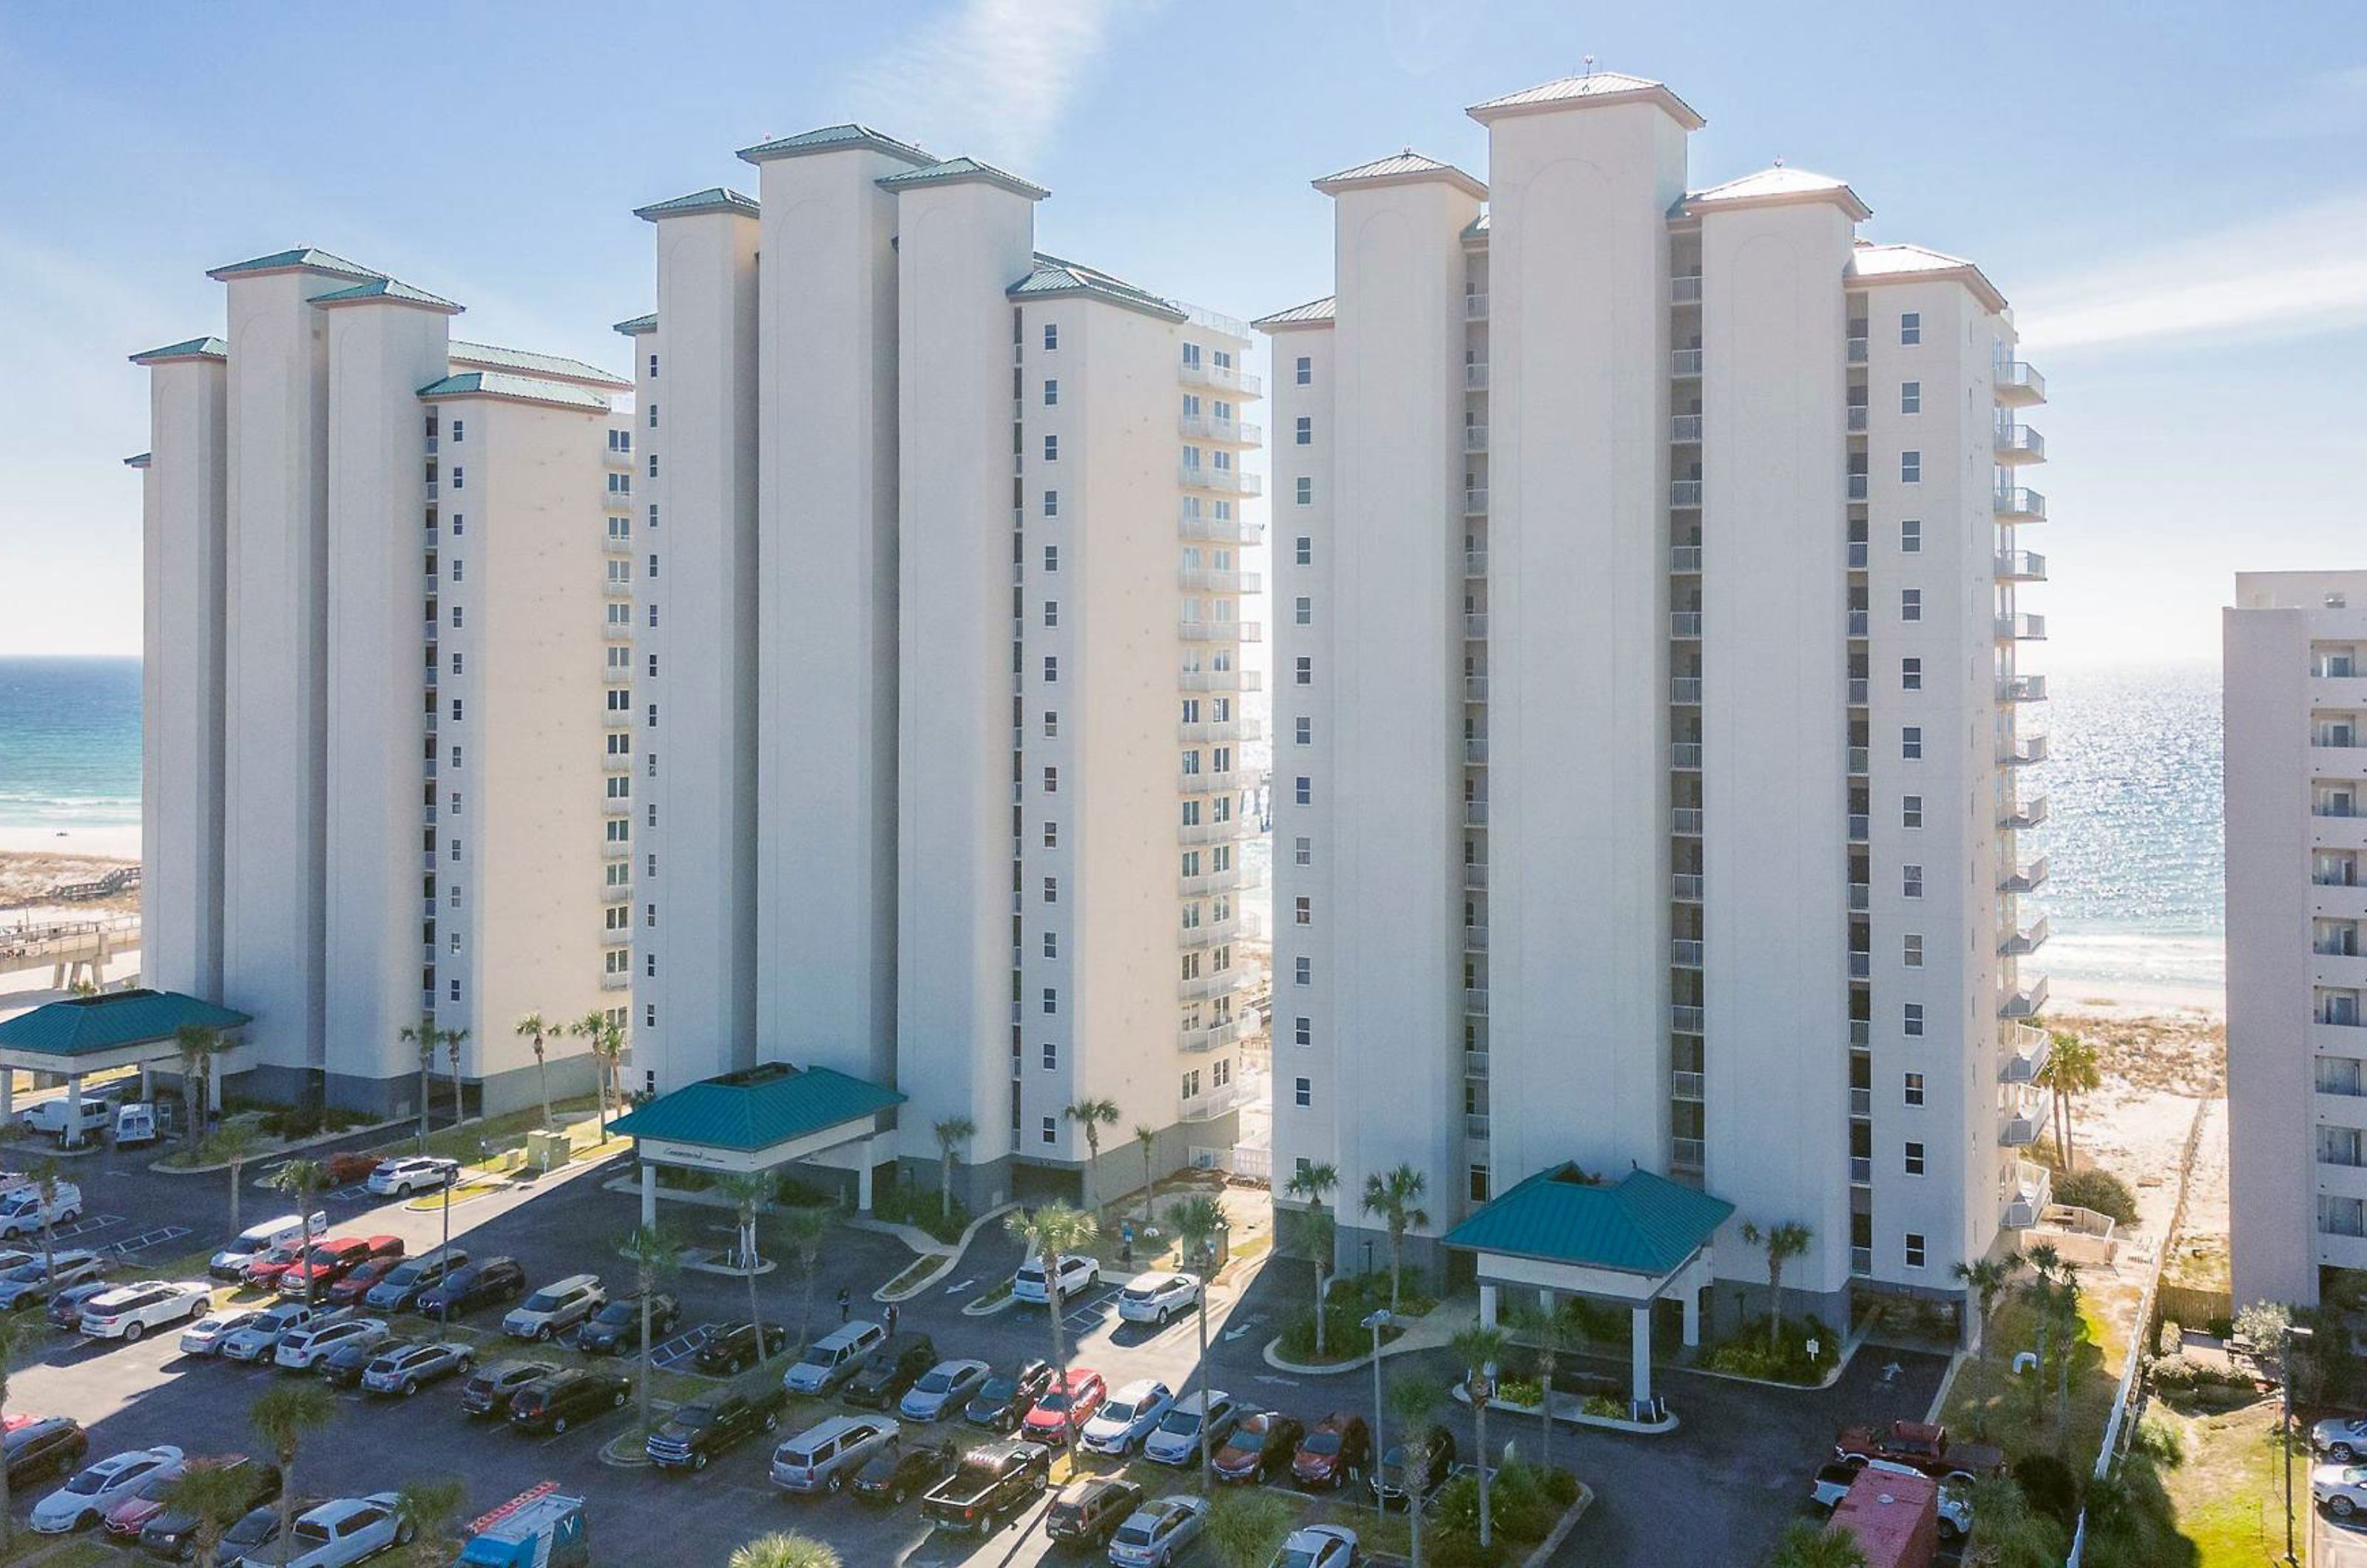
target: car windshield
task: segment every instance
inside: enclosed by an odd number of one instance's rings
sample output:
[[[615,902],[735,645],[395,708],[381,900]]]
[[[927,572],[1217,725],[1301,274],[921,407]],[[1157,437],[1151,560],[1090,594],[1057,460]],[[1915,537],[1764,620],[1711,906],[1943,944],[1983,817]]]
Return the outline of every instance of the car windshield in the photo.
[[[1294,1547],[1286,1547],[1278,1561],[1277,1568],[1314,1568],[1319,1560],[1317,1550]]]
[[[1016,1380],[1006,1377],[994,1377],[986,1382],[977,1394],[977,1404],[992,1404],[1007,1402],[1016,1394],[1018,1386]]]
[[[389,1275],[386,1282],[391,1285],[407,1285],[418,1281],[425,1274],[427,1265],[425,1261],[413,1261],[397,1266]]]
[[[1017,1278],[1022,1281],[1041,1284],[1045,1278],[1045,1272],[1041,1265],[1028,1264],[1020,1269]]]
[[[1197,1413],[1188,1410],[1179,1409],[1171,1413],[1161,1424],[1162,1430],[1172,1434],[1187,1435],[1196,1431],[1199,1422]]]
[[[1169,1288],[1170,1281],[1161,1280],[1147,1284],[1138,1284],[1127,1287],[1124,1292],[1125,1299],[1131,1301],[1147,1301]]]
[[[1228,1441],[1229,1446],[1242,1451],[1255,1452],[1261,1450],[1268,1433],[1263,1427],[1242,1426],[1236,1428]]]
[[[1098,1413],[1098,1418],[1121,1423],[1131,1422],[1135,1414],[1135,1404],[1123,1401],[1113,1401],[1103,1405]]]
[[[94,1468],[85,1470],[77,1473],[65,1484],[64,1491],[79,1495],[96,1495],[111,1478],[111,1473]]]
[[[717,1416],[714,1408],[702,1404],[691,1404],[677,1409],[671,1417],[673,1424],[690,1429],[700,1429],[711,1425]]]
[[[306,1519],[300,1519],[294,1525],[293,1535],[298,1540],[317,1543],[324,1543],[332,1540],[328,1525]]]
[[[637,1301],[610,1302],[599,1311],[594,1321],[610,1326],[626,1325],[637,1319],[640,1307]]]
[[[919,1380],[915,1392],[925,1393],[940,1393],[949,1390],[954,1381],[954,1374],[934,1370]]]
[[[1047,1392],[1036,1403],[1036,1409],[1057,1413],[1067,1410],[1070,1406],[1070,1394],[1065,1389],[1054,1388]]]
[[[549,1292],[538,1292],[528,1297],[522,1310],[533,1313],[548,1313],[557,1310],[561,1303],[561,1297]]]
[[[1152,1540],[1152,1529],[1150,1526],[1129,1523],[1118,1529],[1114,1538],[1116,1543],[1134,1547],[1148,1546]]]
[[[44,1277],[43,1266],[38,1262],[20,1265],[7,1271],[4,1280],[13,1283],[32,1283],[40,1281]]]
[[[1305,1451],[1316,1455],[1332,1455],[1340,1451],[1342,1440],[1340,1434],[1335,1431],[1320,1431],[1309,1437],[1303,1445]]]

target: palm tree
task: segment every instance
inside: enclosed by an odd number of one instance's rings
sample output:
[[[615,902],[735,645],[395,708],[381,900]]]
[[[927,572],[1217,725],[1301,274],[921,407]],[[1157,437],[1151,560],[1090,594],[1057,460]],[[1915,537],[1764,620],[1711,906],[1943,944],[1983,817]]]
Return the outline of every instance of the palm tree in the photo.
[[[1536,1352],[1542,1391],[1540,1467],[1550,1469],[1553,1435],[1552,1394],[1558,1360],[1565,1354],[1575,1354],[1584,1349],[1587,1340],[1583,1327],[1573,1319],[1558,1312],[1529,1307],[1512,1314],[1512,1327],[1523,1338],[1533,1343]]]
[[[803,1303],[797,1348],[801,1353],[808,1344],[813,1306],[813,1295],[830,1215],[823,1210],[793,1206],[783,1213],[780,1226],[787,1258],[801,1280]]]
[[[1845,1528],[1828,1529],[1811,1520],[1798,1519],[1787,1527],[1769,1562],[1771,1568],[1867,1568],[1868,1560],[1853,1531]]]
[[[1207,1349],[1207,1297],[1217,1237],[1228,1229],[1228,1220],[1221,1204],[1205,1193],[1172,1204],[1168,1213],[1168,1223],[1176,1235],[1181,1254],[1178,1261],[1191,1269],[1200,1282],[1195,1292],[1199,1353],[1196,1374],[1204,1407],[1207,1399],[1209,1367]],[[1200,1422],[1199,1439],[1203,1494],[1214,1494],[1213,1457],[1209,1420]]]
[[[269,1175],[269,1185],[294,1197],[302,1221],[304,1247],[308,1255],[312,1237],[311,1220],[313,1192],[326,1186],[326,1170],[319,1161],[302,1157],[290,1158]],[[312,1305],[317,1273],[308,1267],[304,1270],[307,1306]]]
[[[602,1139],[606,1141],[608,1113],[611,1058],[604,1047],[606,1040],[614,1028],[604,1012],[595,1009],[562,1027],[571,1037],[584,1040],[595,1061],[595,1093],[597,1097]]]
[[[1467,1369],[1465,1386],[1475,1417],[1478,1500],[1478,1543],[1484,1553],[1492,1540],[1486,1414],[1495,1368],[1500,1361],[1508,1338],[1503,1329],[1476,1323],[1453,1336],[1449,1348],[1458,1362]]]
[[[640,1312],[639,1403],[642,1428],[652,1429],[651,1390],[654,1371],[652,1314],[652,1298],[660,1280],[670,1276],[681,1266],[680,1247],[655,1224],[638,1225],[622,1245],[621,1254],[634,1266]]]
[[[1264,1490],[1229,1490],[1216,1498],[1204,1531],[1224,1568],[1265,1568],[1273,1562],[1295,1518],[1293,1509],[1278,1496]]]
[[[443,1032],[443,1038],[450,1067],[455,1110],[455,1128],[459,1127],[463,1120],[462,1084],[461,1077],[462,1048],[471,1032],[466,1028]]]
[[[2057,1343],[2056,1433],[2058,1458],[2062,1456],[2068,1440],[2068,1374],[2083,1326],[2079,1306],[2081,1292],[2078,1280],[2079,1268],[2077,1263],[2067,1259],[2061,1263],[2054,1296]]]
[[[2048,1058],[2034,1080],[2053,1093],[2057,1144],[2067,1174],[2077,1168],[2073,1148],[2074,1097],[2098,1089],[2102,1081],[2097,1050],[2080,1036],[2066,1032],[2053,1032]]]
[[[531,1011],[520,1019],[515,1027],[515,1033],[529,1040],[537,1064],[542,1109],[542,1127],[547,1133],[552,1125],[552,1112],[547,1077],[546,1036],[559,1032],[557,1028],[549,1024],[538,1011]]]
[[[186,1155],[190,1163],[195,1164],[205,1118],[206,1077],[210,1061],[228,1048],[229,1041],[219,1030],[195,1024],[179,1027],[176,1038],[180,1055],[183,1103],[187,1124],[184,1139]]]
[[[976,1122],[966,1116],[953,1116],[937,1121],[932,1129],[940,1146],[941,1165],[940,1211],[942,1218],[949,1220],[951,1213],[951,1190],[957,1153],[976,1133]]]
[[[425,1152],[428,1143],[432,1073],[436,1050],[442,1040],[442,1032],[435,1023],[432,1015],[427,1015],[416,1025],[404,1026],[399,1032],[400,1041],[415,1046],[419,1055],[420,1083],[419,1147],[422,1154]]]
[[[273,1452],[281,1470],[282,1490],[278,1499],[278,1529],[274,1540],[283,1562],[292,1544],[292,1523],[295,1501],[300,1495],[294,1465],[305,1438],[330,1424],[335,1416],[335,1402],[326,1387],[315,1380],[307,1378],[270,1389],[254,1402],[249,1417],[265,1446]]]
[[[843,1568],[843,1561],[838,1551],[830,1545],[793,1532],[773,1532],[732,1550],[727,1568]]]
[[[1097,1100],[1082,1100],[1064,1108],[1063,1114],[1068,1120],[1082,1126],[1089,1149],[1087,1173],[1093,1197],[1093,1217],[1097,1232],[1103,1217],[1098,1178],[1099,1132],[1104,1125],[1114,1126],[1120,1121],[1121,1112],[1114,1100],[1105,1098]]]
[[[1410,1534],[1410,1562],[1413,1568],[1420,1568],[1423,1561],[1421,1527],[1430,1459],[1431,1424],[1444,1396],[1439,1385],[1424,1377],[1402,1378],[1389,1387],[1387,1403],[1399,1436],[1398,1447],[1400,1457],[1399,1481],[1405,1494]]]
[[[1431,1218],[1420,1204],[1426,1192],[1426,1177],[1408,1164],[1401,1163],[1386,1173],[1368,1174],[1363,1196],[1364,1212],[1381,1216],[1387,1229],[1390,1263],[1390,1306],[1393,1313],[1399,1307],[1404,1238],[1409,1229],[1427,1226]]]
[[[457,1477],[409,1481],[399,1487],[395,1511],[398,1520],[415,1536],[444,1551],[451,1550],[451,1529],[466,1499],[465,1484]]]
[[[239,1230],[243,1168],[261,1148],[263,1140],[257,1130],[247,1122],[227,1122],[206,1142],[203,1152],[208,1158],[227,1164],[230,1175],[229,1217],[232,1233],[235,1235]]]
[[[760,1361],[762,1358],[764,1339],[757,1286],[758,1254],[756,1230],[758,1214],[777,1194],[780,1181],[776,1171],[766,1170],[728,1175],[716,1183],[716,1191],[734,1206],[742,1266],[745,1269],[751,1311],[751,1322],[754,1326]]]
[[[7,1394],[9,1369],[17,1353],[32,1342],[34,1331],[28,1319],[9,1314],[0,1316],[0,1412],[5,1412]],[[0,1463],[0,1553],[5,1553],[11,1543],[13,1522],[6,1466]]]
[[[2053,1243],[2040,1243],[2030,1247],[2024,1257],[2033,1271],[2033,1277],[2020,1284],[2019,1292],[2031,1306],[2034,1314],[2038,1374],[2033,1381],[2033,1420],[2043,1414],[2051,1329],[2054,1318],[2057,1274],[2062,1266],[2061,1256]]]
[[[221,1537],[251,1508],[254,1490],[252,1479],[240,1469],[214,1461],[198,1461],[191,1463],[164,1491],[162,1500],[165,1507],[191,1517],[197,1568],[217,1568]]]
[[[1003,1220],[1006,1233],[1022,1242],[1025,1256],[1041,1259],[1053,1302],[1046,1314],[1050,1326],[1053,1369],[1065,1388],[1066,1353],[1062,1334],[1062,1314],[1058,1302],[1059,1259],[1093,1245],[1099,1235],[1096,1218],[1056,1199],[1032,1211],[1014,1211]],[[1075,1423],[1064,1423],[1065,1447],[1072,1468],[1075,1461]]]
[[[1782,1325],[1782,1276],[1785,1262],[1806,1252],[1814,1235],[1810,1227],[1798,1222],[1783,1222],[1762,1229],[1754,1222],[1746,1221],[1739,1233],[1746,1244],[1764,1247],[1767,1256],[1770,1288],[1770,1353],[1779,1348]]]
[[[63,1177],[58,1157],[45,1156],[32,1166],[28,1174],[33,1183],[38,1187],[41,1200],[41,1233],[45,1279],[54,1280],[54,1216],[59,1185]]]
[[[1979,1336],[1978,1359],[1981,1369],[1982,1401],[1974,1407],[1975,1437],[1987,1438],[1988,1400],[1993,1393],[1990,1333],[1992,1314],[1996,1299],[2006,1290],[2022,1260],[2020,1253],[2010,1251],[1999,1258],[1969,1263],[1958,1262],[1952,1270],[1954,1279],[1968,1288],[1976,1302]]]
[[[624,1027],[615,1020],[603,1016],[591,1039],[592,1049],[598,1066],[598,1078],[602,1090],[602,1111],[601,1133],[604,1143],[607,1137],[609,1118],[607,1107],[622,1103],[621,1059],[626,1042]]]
[[[1324,1303],[1336,1237],[1336,1224],[1325,1210],[1326,1198],[1340,1185],[1337,1166],[1326,1163],[1308,1165],[1295,1171],[1284,1188],[1285,1194],[1308,1205],[1300,1219],[1300,1238],[1308,1250],[1314,1265],[1316,1295],[1315,1341],[1319,1361],[1326,1356],[1326,1327]]]
[[[1137,1123],[1133,1129],[1133,1136],[1143,1161],[1146,1179],[1142,1200],[1141,1217],[1144,1227],[1148,1229],[1152,1219],[1154,1203],[1156,1131],[1147,1123]]]

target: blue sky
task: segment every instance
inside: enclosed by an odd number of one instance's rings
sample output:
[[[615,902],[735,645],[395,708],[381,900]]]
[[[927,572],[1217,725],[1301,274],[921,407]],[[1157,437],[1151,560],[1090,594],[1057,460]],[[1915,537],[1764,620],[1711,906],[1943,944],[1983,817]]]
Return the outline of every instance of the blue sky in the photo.
[[[138,485],[119,459],[145,446],[145,382],[126,354],[221,326],[221,300],[205,268],[297,243],[324,246],[466,303],[461,334],[625,364],[608,324],[651,306],[650,233],[631,208],[720,181],[753,187],[734,147],[854,117],[939,152],[991,158],[1048,186],[1038,244],[1242,317],[1329,291],[1330,212],[1309,178],[1408,144],[1484,173],[1484,136],[1463,105],[1598,62],[1667,80],[1710,121],[1692,141],[1695,186],[1784,161],[1848,178],[1875,211],[1866,237],[1910,240],[1975,257],[2011,299],[2055,400],[2033,415],[2056,459],[2033,476],[2057,519],[2024,541],[2049,555],[2055,581],[2030,599],[2051,616],[2056,664],[2216,656],[2218,606],[2237,569],[2359,566],[2367,435],[2367,6],[2337,3],[1886,6],[1698,1],[1677,8],[1499,1],[1329,6],[1278,0],[952,0],[871,5],[423,5],[382,10],[94,3],[0,9],[0,286],[17,350],[0,395],[9,480],[0,487],[0,653],[137,651],[140,624]]]

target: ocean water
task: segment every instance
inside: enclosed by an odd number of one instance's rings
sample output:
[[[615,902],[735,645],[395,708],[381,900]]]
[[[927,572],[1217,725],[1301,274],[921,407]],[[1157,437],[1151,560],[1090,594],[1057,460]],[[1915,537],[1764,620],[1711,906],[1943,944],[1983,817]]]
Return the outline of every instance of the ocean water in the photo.
[[[136,826],[140,818],[142,771],[142,665],[138,658],[0,658],[0,827],[59,829]]]

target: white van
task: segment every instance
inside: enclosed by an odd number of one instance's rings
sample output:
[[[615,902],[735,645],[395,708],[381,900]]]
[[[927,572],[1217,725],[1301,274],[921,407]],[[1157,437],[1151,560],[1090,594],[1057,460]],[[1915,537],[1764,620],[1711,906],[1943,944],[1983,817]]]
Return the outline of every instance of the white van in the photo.
[[[130,1102],[119,1107],[114,1122],[114,1140],[117,1147],[123,1148],[154,1144],[174,1135],[177,1130],[177,1105],[170,1100]]]
[[[51,1225],[71,1223],[82,1214],[82,1196],[76,1183],[61,1179],[55,1184],[55,1201],[45,1206],[40,1187],[37,1184],[21,1187],[0,1197],[0,1240],[40,1233],[46,1223]]]
[[[814,1342],[783,1375],[784,1387],[792,1393],[815,1394],[826,1393],[853,1377],[869,1353],[886,1340],[886,1330],[877,1324],[856,1319]]]
[[[236,1281],[243,1279],[245,1265],[259,1255],[308,1234],[323,1236],[327,1231],[325,1211],[314,1213],[308,1226],[303,1217],[292,1213],[262,1222],[243,1231],[230,1245],[211,1257],[208,1272],[216,1279]]]
[[[28,1132],[64,1140],[74,1119],[68,1097],[63,1095],[36,1104],[25,1111],[19,1121]],[[106,1096],[85,1093],[81,1101],[77,1136],[84,1140],[97,1137],[115,1123],[116,1101]]]

